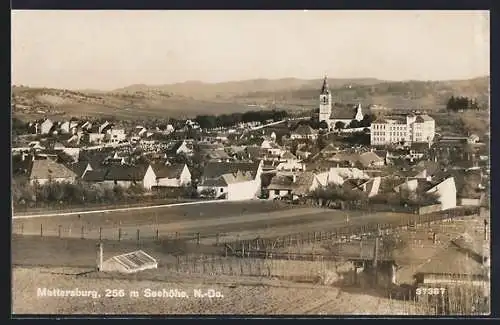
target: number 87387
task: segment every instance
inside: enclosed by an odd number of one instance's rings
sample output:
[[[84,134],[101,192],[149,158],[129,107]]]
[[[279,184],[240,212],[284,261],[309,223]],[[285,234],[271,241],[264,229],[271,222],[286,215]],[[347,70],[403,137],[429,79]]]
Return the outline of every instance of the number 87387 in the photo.
[[[446,291],[446,289],[444,288],[438,288],[426,287],[416,288],[416,295],[443,295]]]

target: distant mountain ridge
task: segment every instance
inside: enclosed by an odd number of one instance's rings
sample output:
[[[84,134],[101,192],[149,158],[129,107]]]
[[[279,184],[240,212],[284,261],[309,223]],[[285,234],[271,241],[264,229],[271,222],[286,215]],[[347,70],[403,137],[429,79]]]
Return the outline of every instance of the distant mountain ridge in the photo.
[[[190,117],[200,114],[219,114],[239,112],[250,110],[277,108],[291,110],[309,110],[317,107],[319,94],[323,79],[308,80],[293,78],[275,79],[260,79],[215,83],[206,83],[198,81],[191,81],[167,85],[153,85],[137,84],[111,91],[85,90],[79,91],[49,88],[33,88],[22,86],[12,86],[12,113],[28,118],[79,116],[108,115],[131,119],[139,117]],[[435,109],[444,107],[450,96],[464,96],[476,98],[480,104],[489,106],[490,86],[490,77],[486,76],[467,80],[431,81],[385,81],[374,78],[328,79],[328,81],[334,102],[345,103],[377,104],[394,108],[410,108]]]

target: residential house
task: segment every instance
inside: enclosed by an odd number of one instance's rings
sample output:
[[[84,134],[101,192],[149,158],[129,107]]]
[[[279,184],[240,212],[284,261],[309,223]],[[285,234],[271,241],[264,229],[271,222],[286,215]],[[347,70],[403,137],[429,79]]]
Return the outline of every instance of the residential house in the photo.
[[[429,261],[420,266],[414,276],[415,284],[419,287],[444,288],[446,291],[446,296],[452,296],[456,297],[460,296],[460,291],[464,289],[470,293],[474,292],[478,293],[478,296],[486,297],[490,297],[490,251],[489,247],[490,243],[488,238],[480,238],[471,232],[466,232],[450,242],[446,248],[442,250]],[[469,305],[475,301],[470,301],[464,305]],[[447,308],[454,308],[451,305]]]
[[[173,164],[169,165],[163,164],[155,164],[151,166],[156,176],[156,186],[169,187],[179,187],[189,185],[191,182],[191,174],[187,165],[185,164]]]
[[[151,165],[138,165],[134,166],[122,165],[113,165],[109,167],[107,172],[104,178],[104,183],[108,185],[118,185],[127,188],[133,185],[138,184],[142,185],[146,190],[150,190],[153,185],[154,187],[157,183],[156,176]]]
[[[47,134],[51,133],[53,126],[54,126],[54,122],[49,119],[45,119],[40,125],[40,133],[43,134]]]
[[[403,183],[395,187],[393,191],[399,192],[402,190],[406,190],[413,193],[418,192],[423,193],[434,194],[437,200],[441,205],[441,210],[445,210],[455,208],[457,205],[457,191],[455,182],[454,177],[447,177],[443,179],[429,181],[425,179],[417,179],[419,178],[408,179]]]
[[[320,183],[314,173],[310,172],[302,172],[298,173],[282,173],[278,174],[272,178],[271,182],[267,188],[269,192],[269,199],[271,200],[279,198],[288,197],[295,199],[296,198],[306,195],[320,186]]]
[[[29,173],[29,181],[34,184],[35,183],[42,185],[50,181],[57,182],[74,182],[77,176],[73,171],[62,164],[58,163],[51,159],[36,159],[32,161]]]
[[[308,125],[302,124],[297,127],[292,133],[291,131],[290,139],[313,139],[311,140],[317,139],[318,135],[317,131],[313,129]]]
[[[105,133],[112,127],[112,123],[105,121],[105,122],[98,126],[98,128],[97,132],[100,133]]]
[[[263,161],[246,163],[242,162],[210,162],[205,165],[198,188],[198,192],[202,193],[207,190],[214,190],[216,198],[224,198],[228,200],[248,200],[256,198],[260,195],[261,187],[261,178]]]
[[[85,161],[80,161],[82,162],[77,162],[67,165],[67,167],[73,171],[76,175],[76,179],[82,179],[86,172],[90,171],[94,170],[93,169],[90,163]]]
[[[351,190],[358,190],[362,191],[366,193],[369,198],[375,196],[379,193],[381,182],[381,177],[374,177],[367,180],[365,179],[346,179],[342,184],[343,188]]]

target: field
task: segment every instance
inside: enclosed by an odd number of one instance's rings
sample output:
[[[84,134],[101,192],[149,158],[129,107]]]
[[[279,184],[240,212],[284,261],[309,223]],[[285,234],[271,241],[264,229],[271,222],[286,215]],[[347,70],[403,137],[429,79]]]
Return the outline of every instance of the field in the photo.
[[[244,277],[216,277],[166,273],[163,280],[134,279],[102,278],[95,274],[75,275],[86,270],[26,268],[13,268],[13,313],[18,314],[40,313],[46,314],[212,314],[263,315],[290,314],[328,315],[343,314],[374,315],[401,314],[425,314],[424,310],[412,303],[402,302],[317,284],[305,284],[279,280],[269,280]],[[96,299],[87,297],[37,297],[37,288],[69,290],[76,288],[98,291],[101,297]],[[187,292],[188,298],[160,298],[144,297],[145,289],[155,290],[170,289]],[[221,293],[224,297],[216,298],[194,298],[194,289],[205,291],[212,289]],[[105,297],[106,289],[122,290],[127,296],[113,298]],[[130,298],[130,291],[139,291],[139,297]]]
[[[354,226],[369,223],[381,223],[408,218],[408,214],[394,213],[370,213],[359,211],[344,211],[318,208],[298,207],[270,201],[252,201],[236,203],[220,202],[207,204],[167,207],[140,210],[76,215],[45,217],[14,220],[12,229],[14,234],[76,238],[118,240],[137,239],[139,230],[139,237],[145,239],[159,238],[188,237],[192,238],[199,232],[202,244],[211,245],[215,243],[217,233],[221,242],[231,242],[237,239],[252,239],[256,237],[267,238],[308,231],[323,231],[328,229],[350,225]]]
[[[13,235],[12,242],[13,283],[13,313],[53,313],[72,314],[76,313],[133,314],[141,313],[174,314],[249,314],[253,315],[294,314],[326,315],[343,314],[374,315],[397,314],[432,314],[428,307],[414,302],[390,298],[395,288],[374,288],[366,279],[355,284],[350,280],[353,270],[350,262],[327,260],[308,261],[228,257],[221,255],[221,247],[217,247],[207,238],[202,238],[200,246],[191,241],[166,239],[158,240],[104,240],[104,259],[140,248],[158,260],[158,268],[131,275],[101,272],[95,272],[97,239],[67,238]],[[281,233],[306,231],[344,224],[345,211],[341,211],[283,206],[275,202],[251,202],[229,203],[225,202],[215,205],[185,206],[162,210],[167,226],[181,225],[183,229],[229,229],[231,234],[240,238],[261,235],[277,236]],[[432,257],[450,237],[466,230],[480,231],[480,218],[466,218],[461,221],[420,225],[415,231],[400,230],[409,245],[404,253],[416,261],[398,270],[399,283],[409,283],[411,276],[422,261]],[[151,222],[150,210],[139,215],[110,214],[107,221],[100,215],[81,215],[90,218],[85,222],[97,222],[112,228],[121,222],[135,225]],[[97,290],[102,296],[98,298],[76,297],[37,297],[37,288],[69,290],[76,288],[83,290]],[[385,222],[389,219],[408,216],[392,214],[366,214],[349,212],[350,222],[360,224],[374,220]],[[144,296],[144,289],[176,289],[187,293],[190,298],[153,298]],[[204,290],[213,289],[222,293],[224,297],[214,298],[194,298],[194,289]],[[105,298],[106,289],[123,289],[127,297]],[[64,221],[75,222],[72,215],[44,219],[57,224]],[[317,244],[292,248],[322,254]],[[438,232],[438,243],[430,248],[428,231]],[[38,217],[21,221],[33,223],[33,229],[41,221]],[[288,220],[301,220],[302,224],[290,225]],[[130,291],[138,291],[139,297],[129,297]],[[252,224],[259,225],[254,231],[246,229]]]

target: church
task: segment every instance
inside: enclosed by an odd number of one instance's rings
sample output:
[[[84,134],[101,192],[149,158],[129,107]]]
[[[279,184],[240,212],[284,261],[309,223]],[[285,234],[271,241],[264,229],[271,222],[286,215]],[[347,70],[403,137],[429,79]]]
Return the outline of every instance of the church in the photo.
[[[353,119],[359,121],[363,120],[364,115],[369,112],[364,110],[360,104],[354,106],[342,107],[338,107],[333,105],[332,98],[329,87],[328,83],[327,76],[325,76],[322,87],[319,100],[320,100],[319,111],[319,122],[326,121],[329,130],[333,130],[338,122],[343,123],[343,127],[347,127]]]

